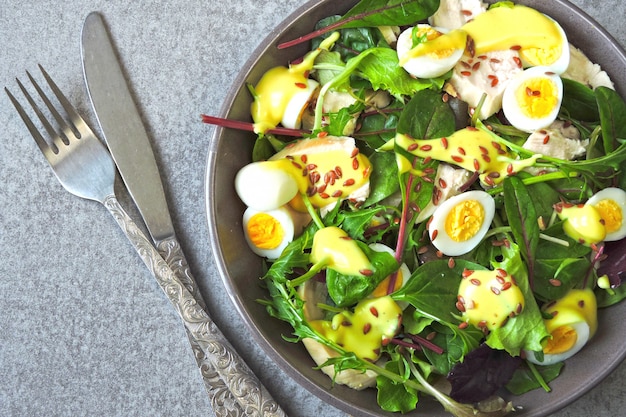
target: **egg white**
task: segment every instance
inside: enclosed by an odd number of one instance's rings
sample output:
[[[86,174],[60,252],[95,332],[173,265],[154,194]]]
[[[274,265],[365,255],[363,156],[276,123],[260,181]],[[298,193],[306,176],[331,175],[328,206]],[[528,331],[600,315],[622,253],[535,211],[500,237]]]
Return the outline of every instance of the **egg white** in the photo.
[[[428,226],[429,235],[434,246],[445,255],[450,256],[458,256],[469,252],[477,246],[484,237],[490,226],[495,213],[495,203],[493,197],[483,191],[476,190],[474,191],[468,191],[458,195],[451,197],[440,205],[433,214]],[[445,226],[447,216],[454,207],[467,200],[476,200],[482,205],[484,213],[484,217],[478,231],[471,237],[464,241],[457,242],[451,236],[447,234]]]
[[[416,77],[425,79],[438,77],[446,73],[453,68],[460,59],[463,54],[463,49],[456,49],[450,55],[440,58],[427,55],[411,58],[402,67],[410,74]],[[397,46],[397,55],[401,61],[412,48],[412,36],[413,26],[402,32],[398,37]],[[433,27],[431,28],[441,33],[448,33],[447,29]],[[418,29],[427,29],[432,27],[424,24],[417,25]]]
[[[243,215],[243,228],[246,241],[254,253],[260,256],[273,260],[277,259],[285,248],[294,238],[296,229],[296,224],[290,210],[286,207],[281,207],[277,209],[265,211],[248,208]],[[252,240],[248,232],[248,224],[254,215],[264,213],[270,216],[281,225],[284,234],[281,241],[276,247],[270,248],[263,248],[256,245]]]
[[[270,210],[275,209],[287,203],[295,197],[299,191],[297,182],[290,174],[283,170],[277,168],[270,163],[260,161],[251,163],[243,167],[237,174],[235,178],[235,188],[238,195],[245,205],[260,210]]]
[[[595,206],[603,200],[612,200],[620,210],[620,213],[622,217],[622,223],[618,230],[611,232],[607,232],[605,239],[605,241],[615,241],[626,237],[626,192],[619,188],[613,187],[609,187],[599,191],[588,200],[586,204],[593,206]]]
[[[302,116],[306,108],[313,99],[316,92],[319,86],[318,82],[309,78],[307,81],[306,87],[296,92],[289,100],[285,108],[281,121],[281,123],[284,127],[294,129],[299,129],[302,121]]]
[[[502,108],[505,116],[512,125],[518,129],[530,133],[549,126],[555,121],[559,113],[563,96],[563,84],[561,78],[547,67],[538,67],[540,66],[526,69],[511,80],[504,91],[502,102]],[[541,117],[525,115],[522,111],[516,96],[519,89],[523,88],[524,83],[534,79],[543,79],[548,80],[554,84],[555,90],[554,98],[557,100],[554,105],[547,114]],[[523,90],[520,94],[526,94]]]
[[[525,350],[526,358],[529,362],[539,365],[551,365],[565,360],[571,357],[582,349],[590,338],[590,326],[584,321],[580,321],[578,322],[568,324],[573,328],[577,335],[576,341],[572,347],[566,351],[558,354],[543,354],[543,361],[540,361],[534,352]]]

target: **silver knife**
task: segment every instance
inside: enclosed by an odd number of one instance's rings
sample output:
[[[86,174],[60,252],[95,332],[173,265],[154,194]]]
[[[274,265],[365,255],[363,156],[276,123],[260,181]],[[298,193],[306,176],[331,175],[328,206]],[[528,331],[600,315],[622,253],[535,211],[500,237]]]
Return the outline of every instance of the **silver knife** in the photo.
[[[128,191],[133,199],[158,250],[180,280],[193,296],[200,307],[206,311],[206,307],[175,234],[162,183],[150,141],[123,73],[102,17],[99,13],[93,12],[86,17],[82,32],[82,54],[84,75],[89,95],[105,140]],[[214,411],[218,417],[247,415],[251,409],[259,408],[259,415],[267,415],[266,410],[272,410],[270,415],[285,415],[258,380],[250,386],[240,386],[237,376],[231,373],[242,369],[246,372],[250,370],[217,328],[213,325],[212,335],[219,343],[198,340],[187,330],[188,337]],[[217,350],[225,350],[227,354],[219,352],[221,362],[216,360]]]

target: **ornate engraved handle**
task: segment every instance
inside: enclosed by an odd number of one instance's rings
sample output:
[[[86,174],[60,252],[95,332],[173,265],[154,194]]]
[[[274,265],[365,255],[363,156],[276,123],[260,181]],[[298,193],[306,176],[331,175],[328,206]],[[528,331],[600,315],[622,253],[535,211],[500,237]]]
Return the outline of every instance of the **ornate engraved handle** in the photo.
[[[217,417],[240,417],[244,415],[242,410],[232,393],[224,382],[206,354],[190,332],[186,330],[187,336],[193,351],[194,357],[201,374],[213,411]],[[206,311],[206,304],[203,299],[195,280],[192,274],[180,244],[174,236],[163,240],[157,243],[156,248],[178,278],[195,299],[200,307]]]
[[[105,199],[104,204],[128,238],[145,264],[149,269],[183,321],[188,331],[194,338],[232,394],[246,415],[264,417],[276,416],[274,417],[287,416],[284,412],[230,344],[205,311],[201,307],[188,289],[184,286],[145,235],[123,209],[113,194]]]

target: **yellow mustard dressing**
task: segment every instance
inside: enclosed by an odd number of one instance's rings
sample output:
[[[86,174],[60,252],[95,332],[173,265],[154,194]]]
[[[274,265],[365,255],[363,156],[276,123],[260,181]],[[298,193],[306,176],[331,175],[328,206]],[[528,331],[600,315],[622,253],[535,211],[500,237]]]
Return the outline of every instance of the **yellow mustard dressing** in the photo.
[[[558,354],[569,350],[576,342],[577,338],[577,334],[573,326],[577,323],[584,321],[589,327],[589,337],[591,338],[597,330],[597,303],[595,295],[592,290],[588,289],[572,289],[562,298],[544,308],[544,312],[553,318],[544,320],[547,329],[551,336],[551,338],[547,340],[543,350],[546,353]]]
[[[315,60],[322,50],[330,48],[340,35],[336,33],[325,39],[318,48],[308,53],[300,63],[291,65],[289,67],[279,66],[272,68],[265,73],[254,88],[254,100],[251,106],[251,113],[253,120],[255,133],[261,134],[277,126],[281,121],[291,98],[298,93],[307,89],[309,81],[309,74],[313,67]]]
[[[317,320],[310,323],[313,328],[325,337],[341,346],[347,351],[353,352],[360,358],[373,361],[379,359],[381,352],[381,347],[396,335],[400,327],[402,311],[396,302],[388,296],[378,298],[366,299],[358,303],[353,312],[346,311],[336,314],[330,321],[324,320]]]
[[[555,22],[543,14],[529,7],[518,5],[510,7],[499,7],[491,9],[477,16],[459,29],[450,32],[432,40],[418,45],[405,55],[404,60],[426,55],[436,55],[439,49],[465,49],[469,37],[472,41],[467,51],[472,55],[479,55],[489,52],[514,48],[518,50],[523,59],[532,66],[553,64],[561,55],[563,44],[562,34]]]
[[[584,204],[575,205],[564,203],[557,203],[555,207],[559,219],[563,220],[563,230],[568,236],[582,244],[589,246],[601,242],[606,236],[606,229],[603,223],[604,222],[599,211],[594,207],[590,205],[582,205]]]
[[[470,171],[480,173],[479,177],[482,183],[488,186],[499,184],[507,176],[513,175],[526,167],[534,165],[539,155],[520,160],[514,159],[505,146],[495,141],[489,133],[479,129],[468,127],[457,131],[450,136],[432,139],[414,139],[404,134],[397,134],[395,138],[395,144],[403,148],[413,155],[425,158],[429,158],[456,165]],[[402,172],[412,165],[406,161],[399,164],[399,168]]]
[[[346,232],[340,228],[335,226],[331,226],[320,229],[316,232],[313,238],[313,242],[310,257],[311,262],[315,264],[320,263],[326,264],[328,268],[345,275],[364,275],[371,274],[373,267],[369,259],[354,240],[350,238]]]
[[[305,67],[299,66],[294,66],[289,68],[283,67],[275,67],[266,72],[254,89],[256,95],[251,107],[251,112],[254,123],[254,127],[255,133],[265,133],[266,131],[276,127],[281,121],[291,98],[300,91],[305,90],[308,84],[308,75]]]
[[[323,207],[338,200],[346,199],[351,194],[368,183],[371,170],[371,163],[365,155],[361,154],[351,138],[339,138],[327,136],[301,140],[291,147],[286,148],[277,155],[278,159],[269,161],[276,163],[276,168],[285,170],[296,180],[300,193],[289,204],[298,211],[306,211],[301,195],[306,194],[313,207]]]
[[[486,331],[496,329],[504,325],[510,317],[521,313],[525,305],[523,293],[516,283],[514,278],[501,268],[494,270],[483,270],[465,271],[459,287],[457,307],[462,313],[462,317],[466,322]]]

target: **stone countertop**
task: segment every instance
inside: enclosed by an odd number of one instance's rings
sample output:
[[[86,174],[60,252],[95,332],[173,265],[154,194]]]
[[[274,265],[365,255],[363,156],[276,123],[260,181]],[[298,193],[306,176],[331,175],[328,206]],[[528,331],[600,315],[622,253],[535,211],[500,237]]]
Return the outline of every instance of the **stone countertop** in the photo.
[[[0,100],[0,179],[0,341],[0,416],[68,415],[113,416],[213,416],[181,323],[170,305],[107,212],[99,204],[74,197],[62,189],[5,95]],[[213,128],[200,122],[200,113],[217,114],[229,86],[259,41],[304,0],[232,1],[197,0],[145,1],[49,0],[42,6],[33,1],[5,0],[0,8],[0,83],[17,93],[16,76],[24,79],[26,69],[41,80],[36,64],[42,64],[92,126],[97,126],[83,83],[79,40],[83,19],[93,9],[103,13],[112,33],[153,143],[177,232],[216,322],[291,416],[343,416],[342,412],[312,396],[274,365],[252,341],[227,295],[212,259],[205,214],[204,178],[207,153]],[[559,417],[618,416],[626,407],[621,381],[626,377],[626,364],[622,364],[602,383],[579,400],[554,415]],[[626,45],[623,0],[573,0]],[[121,200],[129,208],[128,198]]]

